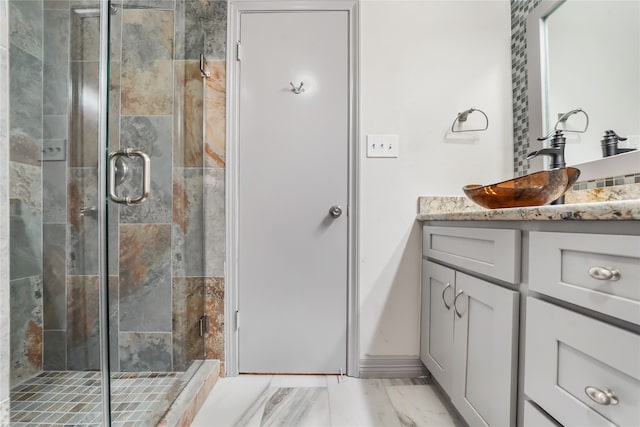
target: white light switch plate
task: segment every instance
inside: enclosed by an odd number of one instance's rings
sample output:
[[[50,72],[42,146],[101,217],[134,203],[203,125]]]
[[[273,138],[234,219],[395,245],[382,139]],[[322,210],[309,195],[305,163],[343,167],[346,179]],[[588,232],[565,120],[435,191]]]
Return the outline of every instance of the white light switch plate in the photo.
[[[398,135],[367,135],[367,157],[388,158],[397,158],[399,155],[399,139]]]

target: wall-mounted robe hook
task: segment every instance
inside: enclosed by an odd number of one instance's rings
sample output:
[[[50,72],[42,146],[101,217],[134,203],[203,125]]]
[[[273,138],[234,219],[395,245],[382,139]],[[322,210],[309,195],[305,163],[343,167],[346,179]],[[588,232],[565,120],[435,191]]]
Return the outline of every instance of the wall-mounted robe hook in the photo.
[[[299,86],[297,88],[291,81],[290,84],[292,88],[291,91],[296,94],[299,94],[305,91],[304,87],[303,89],[304,82],[301,81]]]

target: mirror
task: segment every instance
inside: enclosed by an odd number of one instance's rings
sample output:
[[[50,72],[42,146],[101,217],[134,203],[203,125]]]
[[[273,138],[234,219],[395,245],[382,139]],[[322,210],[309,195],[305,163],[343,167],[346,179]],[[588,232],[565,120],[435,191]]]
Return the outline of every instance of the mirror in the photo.
[[[589,115],[589,129],[584,133],[565,132],[567,143],[565,152],[567,164],[579,167],[583,172],[582,180],[640,172],[640,150],[603,159],[601,144],[605,130],[612,129],[628,140],[619,142],[618,148],[640,148],[640,2],[624,0],[604,0],[594,1],[574,0],[542,1],[529,15],[527,22],[530,145],[533,151],[543,147],[536,139],[552,131],[561,115],[580,107]],[[586,124],[585,115],[577,114],[558,124],[558,129],[582,131]],[[531,164],[531,170],[541,169],[543,163]]]

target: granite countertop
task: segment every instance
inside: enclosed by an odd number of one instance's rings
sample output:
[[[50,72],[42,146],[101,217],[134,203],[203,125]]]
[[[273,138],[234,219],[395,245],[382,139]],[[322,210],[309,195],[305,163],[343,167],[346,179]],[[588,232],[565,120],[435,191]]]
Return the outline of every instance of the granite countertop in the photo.
[[[579,220],[640,220],[640,183],[634,183],[603,188],[593,188],[578,190],[571,190],[565,193],[565,205],[551,205],[532,207],[500,209],[486,209],[476,204],[466,197],[419,197],[419,202],[417,220],[422,221],[438,220],[443,221],[483,221],[511,221],[515,220],[536,221]]]
[[[445,221],[483,221],[514,220],[538,221],[573,220],[640,220],[640,199],[600,201],[594,202],[582,202],[560,205],[551,205],[532,207],[496,209],[486,209],[481,207],[464,197],[420,197],[417,221],[432,221],[436,220]]]

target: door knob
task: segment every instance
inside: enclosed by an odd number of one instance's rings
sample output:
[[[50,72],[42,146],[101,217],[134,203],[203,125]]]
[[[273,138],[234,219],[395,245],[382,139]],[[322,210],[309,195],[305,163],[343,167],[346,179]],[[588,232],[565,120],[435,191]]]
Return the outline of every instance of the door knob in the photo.
[[[342,208],[340,207],[341,206],[335,205],[330,208],[329,213],[332,218],[336,218],[340,217],[342,213]]]

